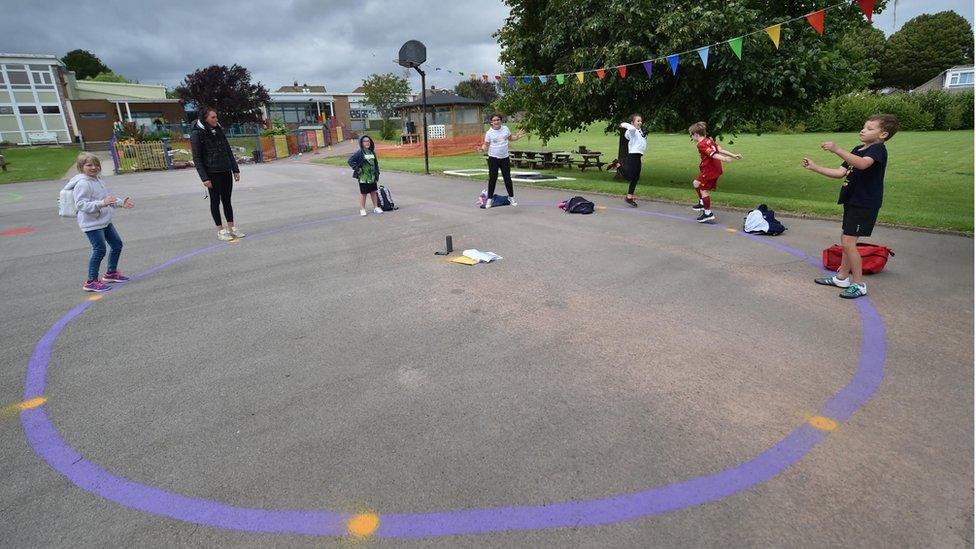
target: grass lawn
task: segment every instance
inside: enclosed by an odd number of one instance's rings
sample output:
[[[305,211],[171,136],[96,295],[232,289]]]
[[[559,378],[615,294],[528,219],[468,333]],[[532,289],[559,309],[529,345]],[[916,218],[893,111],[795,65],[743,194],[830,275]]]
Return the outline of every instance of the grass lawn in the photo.
[[[878,218],[882,222],[973,233],[974,133],[968,130],[948,132],[900,132],[887,144],[889,159],[885,180],[885,200]],[[800,167],[802,157],[808,156],[820,165],[835,166],[841,164],[837,156],[821,151],[819,143],[830,140],[849,150],[859,142],[855,133],[830,134],[751,134],[725,138],[720,145],[744,156],[744,160],[723,165],[725,171],[713,196],[713,204],[753,208],[762,202],[777,211],[841,217],[841,208],[836,202],[841,181],[823,177]],[[692,203],[697,200],[690,184],[698,172],[699,154],[687,135],[650,134],[637,192],[639,196]],[[580,145],[603,153],[603,160],[608,162],[616,156],[617,136],[603,133],[602,126],[595,125],[582,132],[566,133],[549,141],[546,147],[530,136],[512,144],[512,149],[566,151],[576,150]],[[559,169],[545,172],[574,177],[575,181],[537,182],[532,185],[624,195],[628,184],[613,179],[614,173]],[[433,157],[429,161],[432,174],[443,170],[487,167],[479,152],[457,156]],[[424,158],[384,159],[380,153],[381,166],[388,170],[424,172]],[[345,166],[346,158],[327,158],[315,162]]]
[[[61,179],[74,163],[79,153],[79,149],[67,147],[42,147],[32,148],[13,147],[2,149],[2,153],[9,165],[6,172],[0,171],[0,184],[29,181]]]

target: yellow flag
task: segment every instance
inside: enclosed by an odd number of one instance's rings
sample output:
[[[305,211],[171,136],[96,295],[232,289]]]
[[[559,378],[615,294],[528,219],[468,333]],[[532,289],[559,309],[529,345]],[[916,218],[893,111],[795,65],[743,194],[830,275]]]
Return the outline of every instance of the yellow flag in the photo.
[[[579,82],[582,83],[584,82],[584,73],[582,72],[575,72],[576,76]]]
[[[779,48],[780,41],[781,25],[778,24],[773,26],[765,28],[765,32],[767,33],[777,49]]]

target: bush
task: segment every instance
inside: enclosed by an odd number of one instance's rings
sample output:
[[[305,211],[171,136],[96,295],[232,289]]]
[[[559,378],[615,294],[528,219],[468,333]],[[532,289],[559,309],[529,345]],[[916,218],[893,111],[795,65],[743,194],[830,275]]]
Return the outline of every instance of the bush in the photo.
[[[976,98],[973,91],[966,91],[953,94],[951,94],[952,100],[958,104],[960,116],[960,122],[959,129],[974,129],[974,101]]]
[[[934,129],[937,113],[942,124],[951,123],[957,108],[944,108],[945,103],[952,103],[943,97],[934,98],[930,97],[920,100],[913,95],[903,93],[883,96],[868,92],[861,92],[831,98],[815,105],[806,123],[808,131],[833,132],[844,132],[859,131],[868,117],[872,115],[882,113],[896,115],[901,130],[925,131]],[[946,96],[946,92],[934,92]],[[927,110],[926,106],[936,111]]]
[[[924,111],[933,115],[933,128],[937,130],[951,130],[960,129],[963,107],[959,101],[955,100],[954,95],[936,90],[913,93],[912,97]]]

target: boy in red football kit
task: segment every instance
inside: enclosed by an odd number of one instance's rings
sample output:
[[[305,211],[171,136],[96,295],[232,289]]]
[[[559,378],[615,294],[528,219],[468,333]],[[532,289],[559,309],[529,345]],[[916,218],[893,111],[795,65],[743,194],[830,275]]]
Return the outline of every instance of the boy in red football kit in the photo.
[[[707,126],[705,122],[701,121],[690,126],[688,130],[692,140],[696,141],[698,150],[701,156],[700,173],[692,183],[699,198],[698,204],[693,209],[702,211],[696,221],[702,223],[715,220],[715,216],[712,212],[709,191],[717,188],[717,181],[724,171],[720,163],[741,159],[742,156],[720,148],[715,141],[707,137]]]

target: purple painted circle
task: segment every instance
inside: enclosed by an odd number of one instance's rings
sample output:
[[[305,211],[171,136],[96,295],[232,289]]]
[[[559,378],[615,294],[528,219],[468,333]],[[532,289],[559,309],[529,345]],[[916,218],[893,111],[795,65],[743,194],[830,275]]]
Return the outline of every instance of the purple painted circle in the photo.
[[[381,514],[376,537],[426,537],[615,523],[673,511],[724,498],[766,481],[801,459],[828,435],[804,422],[766,451],[745,462],[714,473],[632,493],[582,501],[561,502],[542,505],[498,507],[435,512]],[[21,412],[21,421],[31,447],[50,466],[80,488],[124,506],[201,525],[242,531],[329,536],[348,536],[347,523],[356,513],[306,509],[271,510],[231,506],[217,501],[189,497],[141,484],[114,474],[83,457],[65,442],[49,419],[44,406]],[[883,379],[887,346],[884,323],[874,306],[866,297],[854,301],[860,315],[863,335],[858,369],[848,384],[820,408],[820,414],[842,423],[872,397]],[[93,304],[85,300],[59,319],[37,342],[28,366],[23,400],[44,396],[48,364],[53,343],[66,325]],[[133,282],[197,255],[220,248],[225,244],[212,244],[172,259],[132,277]],[[248,241],[313,225],[357,218],[357,214],[291,225],[253,234]],[[776,241],[742,233],[736,233],[805,260],[820,268],[820,260]],[[658,212],[612,208],[616,211],[693,222],[690,218]],[[711,228],[726,229],[721,224]]]

